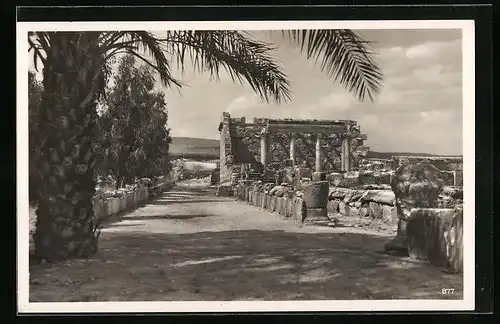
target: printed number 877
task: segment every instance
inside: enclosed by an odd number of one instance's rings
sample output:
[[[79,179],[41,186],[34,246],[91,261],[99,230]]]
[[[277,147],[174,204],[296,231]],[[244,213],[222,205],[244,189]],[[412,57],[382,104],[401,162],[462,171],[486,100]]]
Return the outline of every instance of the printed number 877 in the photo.
[[[454,293],[454,289],[452,288],[443,288],[442,290],[442,294],[447,295],[453,294]]]

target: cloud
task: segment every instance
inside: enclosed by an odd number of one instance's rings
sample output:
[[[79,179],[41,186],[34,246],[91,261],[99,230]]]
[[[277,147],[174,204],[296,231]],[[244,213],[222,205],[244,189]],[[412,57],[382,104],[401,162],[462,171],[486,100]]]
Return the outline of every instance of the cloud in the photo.
[[[379,117],[376,115],[372,115],[366,114],[362,116],[358,122],[360,126],[362,126],[364,130],[373,129],[379,125],[380,121]]]
[[[434,82],[439,79],[444,68],[443,66],[439,64],[435,64],[430,66],[418,69],[413,70],[413,76],[416,80],[427,83],[428,82]]]
[[[355,97],[351,94],[342,89],[341,91],[336,91],[329,94],[318,99],[318,101],[316,104],[319,109],[333,108],[337,111],[345,111],[349,110],[356,101]]]
[[[453,112],[448,109],[444,110],[437,110],[423,111],[419,114],[421,118],[420,122],[429,123],[439,122],[443,122],[450,119],[452,117],[453,113]]]
[[[451,50],[455,50],[461,48],[461,39],[456,40],[444,42],[430,41],[415,45],[410,47],[406,49],[405,53],[406,57],[411,59],[430,58],[449,52]]]
[[[404,56],[405,50],[403,47],[397,46],[393,46],[395,47],[382,48],[378,51],[379,57],[384,59],[387,60],[396,58]]]
[[[395,59],[406,59],[405,64],[411,64],[411,61],[415,60],[430,59],[433,61],[436,59],[446,61],[450,59],[450,57],[458,57],[461,61],[461,50],[462,42],[460,37],[459,39],[440,41],[427,41],[420,43],[410,45],[406,47],[398,46],[382,47],[378,49],[379,58],[382,60],[391,62]]]
[[[253,95],[242,95],[238,97],[231,101],[225,110],[227,112],[231,113],[244,111],[257,105],[259,105],[259,99],[257,95]]]

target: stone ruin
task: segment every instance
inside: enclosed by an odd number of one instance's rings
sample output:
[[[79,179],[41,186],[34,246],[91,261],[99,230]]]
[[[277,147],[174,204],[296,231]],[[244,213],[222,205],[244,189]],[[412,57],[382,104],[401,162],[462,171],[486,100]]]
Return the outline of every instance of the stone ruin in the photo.
[[[462,189],[463,165],[461,157],[439,157],[395,156],[390,159],[366,159],[369,148],[363,145],[366,135],[360,133],[360,128],[354,120],[329,120],[255,119],[249,124],[244,118],[233,118],[225,112],[219,127],[221,135],[218,195],[233,195],[251,204],[292,219],[299,223],[312,223],[329,222],[329,214],[336,214],[380,219],[397,226],[397,236],[385,246],[388,252],[401,251],[416,259],[426,259],[436,264],[443,265],[456,272],[462,270]]]
[[[288,167],[301,167],[307,174],[329,172],[347,172],[357,168],[358,161],[370,150],[362,144],[367,135],[360,133],[360,128],[354,120],[303,120],[254,118],[253,122],[247,123],[246,118],[233,118],[227,113],[223,113],[223,117],[219,126],[220,138],[220,181],[221,185],[230,183],[231,176],[235,173],[241,173],[243,166],[258,173],[263,173],[267,170],[274,171]]]

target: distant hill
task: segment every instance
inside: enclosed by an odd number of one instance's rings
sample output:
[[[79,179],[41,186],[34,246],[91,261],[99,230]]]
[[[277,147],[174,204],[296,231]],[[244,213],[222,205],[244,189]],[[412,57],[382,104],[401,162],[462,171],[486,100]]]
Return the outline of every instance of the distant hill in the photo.
[[[212,139],[193,138],[185,137],[173,137],[172,142],[170,148],[170,152],[173,157],[194,159],[195,160],[210,160],[219,158],[219,151],[220,141]]]
[[[220,141],[213,139],[192,138],[186,137],[173,137],[171,146],[170,147],[170,151],[173,157],[180,158],[187,158],[197,160],[211,160],[219,158],[219,149]],[[369,151],[367,158],[389,159],[393,156],[397,155],[402,156],[441,156],[436,154],[422,153],[398,152],[383,152]]]

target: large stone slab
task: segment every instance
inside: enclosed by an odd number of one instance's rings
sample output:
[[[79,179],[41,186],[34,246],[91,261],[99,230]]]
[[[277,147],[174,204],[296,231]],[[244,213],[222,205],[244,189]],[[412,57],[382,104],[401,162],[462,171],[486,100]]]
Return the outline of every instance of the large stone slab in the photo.
[[[395,224],[398,222],[398,218],[397,214],[396,207],[387,205],[381,205],[382,211],[382,218],[384,221],[385,222],[391,224]]]
[[[451,271],[456,272],[461,272],[463,268],[463,209],[462,208],[456,208],[455,210],[456,212],[450,229],[444,233],[445,239],[447,243],[447,256],[448,266]]]
[[[352,204],[360,200],[361,197],[363,196],[364,192],[363,190],[350,190],[346,195],[344,198],[344,202],[350,204]]]
[[[352,189],[350,189],[338,187],[334,187],[329,189],[329,199],[337,199],[342,200],[349,194],[354,190]]]
[[[368,217],[369,215],[369,208],[365,206],[363,206],[359,208],[358,212],[358,216],[361,217]]]
[[[407,222],[407,231],[408,253],[411,258],[418,259],[427,260],[436,265],[450,267],[456,270],[461,269],[462,248],[461,235],[463,230],[461,218],[462,214],[460,210],[450,209],[422,208],[414,208],[411,212]]]
[[[269,203],[268,210],[272,212],[275,212],[277,200],[276,201],[277,197],[271,196],[269,200]]]
[[[339,213],[345,216],[349,216],[350,212],[350,208],[351,208],[348,204],[342,201],[340,201],[339,204]]]
[[[436,208],[438,205],[438,197],[443,188],[443,173],[433,165],[426,161],[417,160],[416,162],[405,162],[400,165],[393,175],[391,181],[391,187],[395,197],[395,205],[397,210],[398,220],[398,228],[396,237],[385,246],[386,250],[395,250],[408,251],[407,235],[406,230],[406,223],[409,217],[412,208]]]
[[[105,207],[103,206],[107,205],[104,200],[100,199],[96,201],[95,201],[93,205],[94,216],[97,218],[102,218],[107,216],[107,214],[105,212]]]
[[[292,204],[293,198],[291,198],[285,197],[285,217],[291,217],[293,202]]]
[[[350,207],[349,210],[349,216],[352,217],[358,217],[359,215],[358,216],[359,210],[361,208],[355,207]]]
[[[334,213],[338,213],[339,211],[339,201],[337,200],[329,200],[328,205],[327,207],[329,212]]]
[[[363,202],[374,202],[389,205],[394,205],[395,203],[395,196],[393,191],[391,190],[365,190],[362,195],[360,199]]]
[[[120,196],[119,207],[119,212],[124,211],[127,207],[127,198],[126,196],[122,196],[121,198]]]
[[[302,223],[306,217],[306,209],[305,204],[304,204],[302,199],[298,198],[295,198],[293,204],[293,211],[294,217],[293,215],[294,220],[298,223]]]
[[[455,171],[454,172],[454,186],[463,186],[463,171],[459,170]]]
[[[382,217],[382,209],[381,205],[375,202],[370,202],[368,206],[368,209],[369,217],[375,219],[381,219]]]

